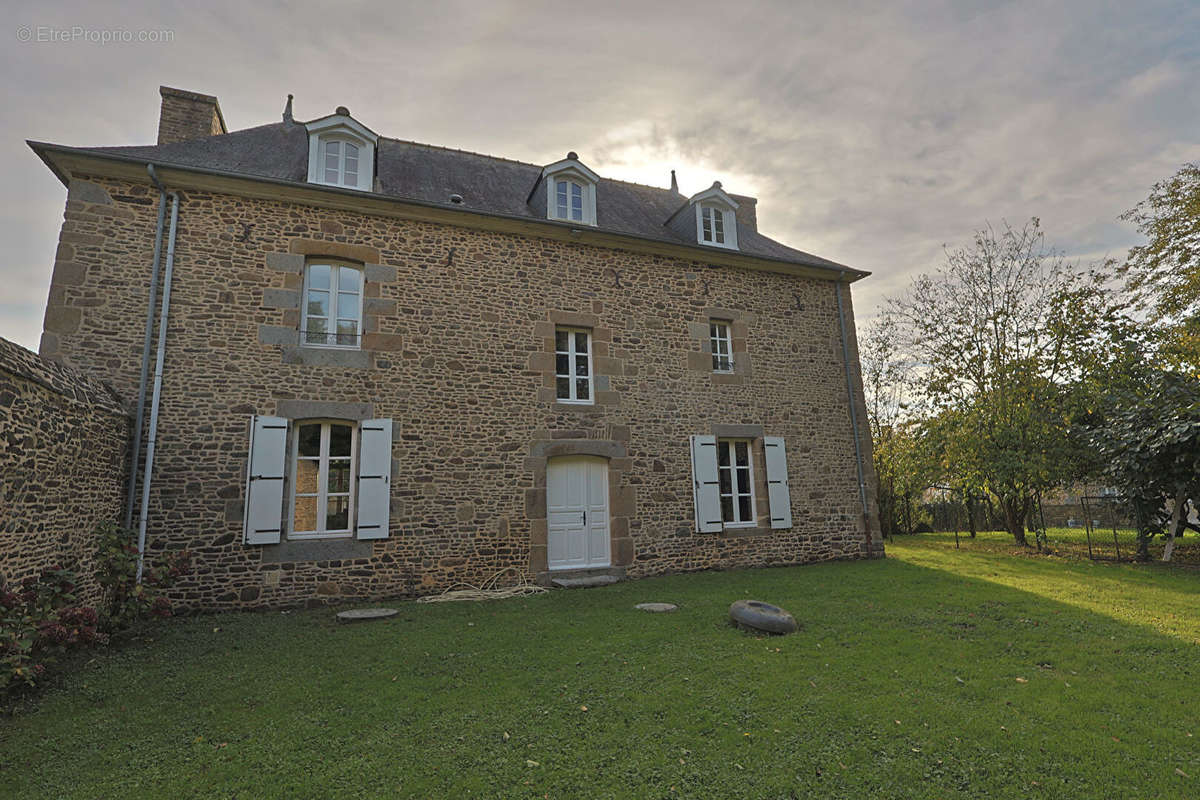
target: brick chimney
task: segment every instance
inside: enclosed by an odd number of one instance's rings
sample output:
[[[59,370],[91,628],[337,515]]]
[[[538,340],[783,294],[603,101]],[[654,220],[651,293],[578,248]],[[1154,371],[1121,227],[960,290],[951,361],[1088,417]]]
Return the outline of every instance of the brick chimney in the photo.
[[[161,105],[157,144],[165,144],[202,138],[227,132],[221,111],[216,97],[164,86],[160,86]]]
[[[757,199],[753,197],[731,194],[730,196],[738,203],[738,207],[735,213],[736,218],[742,225],[751,229],[757,231],[757,226],[756,207]]]

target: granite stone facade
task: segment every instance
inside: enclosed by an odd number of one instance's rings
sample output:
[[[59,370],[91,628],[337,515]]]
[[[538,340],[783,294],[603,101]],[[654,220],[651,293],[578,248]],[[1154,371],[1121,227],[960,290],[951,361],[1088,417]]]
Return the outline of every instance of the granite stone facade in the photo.
[[[80,602],[96,605],[102,592],[94,576],[95,541],[91,534],[98,522],[119,520],[124,496],[129,419],[117,395],[98,380],[46,360],[7,340],[0,339],[0,510],[0,579],[14,582],[57,563],[75,569],[80,577]]]
[[[564,241],[266,198],[182,188],[149,536],[194,552],[195,571],[171,592],[183,607],[221,609],[432,593],[461,581],[479,583],[506,567],[532,579],[546,569],[545,464],[558,453],[598,454],[610,459],[612,561],[633,578],[677,571],[775,565],[883,555],[878,529],[860,498],[835,293],[851,308],[848,283]],[[40,350],[44,356],[108,381],[129,406],[136,401],[158,193],[145,182],[76,173],[71,180]],[[351,420],[385,417],[393,421],[390,536],[383,540],[287,541],[262,547],[242,543],[249,419],[251,414]],[[694,532],[689,435],[729,432],[786,438],[793,527],[770,529],[762,470],[756,471],[759,526],[706,535]],[[365,283],[361,350],[321,350],[300,346],[300,306],[306,258],[328,257],[363,265]],[[594,340],[595,405],[564,405],[554,398],[554,328],[561,323],[589,328]],[[736,373],[713,375],[706,325],[710,317],[731,321]],[[847,321],[864,467],[870,463],[852,313]]]

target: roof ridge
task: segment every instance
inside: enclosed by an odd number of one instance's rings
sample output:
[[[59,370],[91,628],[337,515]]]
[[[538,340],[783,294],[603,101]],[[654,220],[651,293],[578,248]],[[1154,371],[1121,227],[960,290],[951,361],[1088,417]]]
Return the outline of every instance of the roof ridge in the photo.
[[[540,169],[544,169],[545,165],[471,150],[410,140],[406,140],[395,137],[380,135],[380,139],[385,139],[393,142],[470,155]],[[612,178],[601,175],[601,180],[649,189],[667,193],[672,193],[669,188]]]

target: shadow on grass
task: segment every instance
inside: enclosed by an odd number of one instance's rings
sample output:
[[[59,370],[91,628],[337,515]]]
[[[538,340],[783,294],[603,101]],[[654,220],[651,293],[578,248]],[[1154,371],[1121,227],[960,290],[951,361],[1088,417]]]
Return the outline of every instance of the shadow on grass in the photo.
[[[338,627],[329,610],[194,618],[152,628],[153,641],[105,654],[45,698],[39,713],[1,723],[0,794],[7,797],[190,796],[603,797],[995,797],[1185,796],[1200,772],[1194,708],[1180,701],[1200,650],[1172,635],[998,582],[976,562],[914,551],[913,558],[750,571],[682,575],[495,603],[409,605],[395,621]],[[729,603],[748,596],[787,607],[805,627],[793,637],[760,639],[732,630],[725,621]],[[646,614],[631,607],[645,601],[671,601],[681,606],[675,614]],[[1033,565],[1043,584],[1055,574]],[[1132,598],[1154,587],[1132,586]]]

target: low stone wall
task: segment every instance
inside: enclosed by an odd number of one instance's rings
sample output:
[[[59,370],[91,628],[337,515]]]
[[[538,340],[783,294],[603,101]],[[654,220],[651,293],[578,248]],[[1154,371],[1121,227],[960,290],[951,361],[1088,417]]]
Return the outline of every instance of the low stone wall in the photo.
[[[104,520],[118,520],[123,509],[129,418],[119,399],[107,386],[76,371],[53,363],[0,337],[0,578],[13,581],[57,563],[77,569],[81,577],[80,600],[95,604],[101,591],[94,577],[94,526]]]

